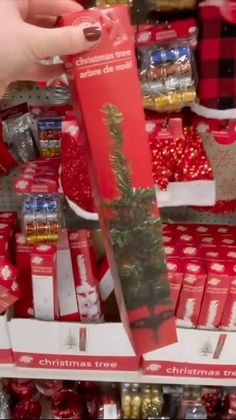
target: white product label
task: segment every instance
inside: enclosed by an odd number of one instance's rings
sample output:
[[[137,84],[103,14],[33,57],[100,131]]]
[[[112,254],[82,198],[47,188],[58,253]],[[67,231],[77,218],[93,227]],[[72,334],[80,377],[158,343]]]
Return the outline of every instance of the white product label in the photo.
[[[117,419],[117,408],[116,404],[104,404],[104,414],[103,418],[106,419]]]
[[[106,301],[112,292],[114,288],[113,278],[112,277],[110,269],[108,269],[99,283],[99,287],[101,299],[102,301]]]
[[[54,301],[53,278],[50,276],[46,276],[34,275],[32,276],[33,290],[33,295],[35,314],[35,319],[48,320],[54,320]]]
[[[60,315],[63,316],[70,314],[78,313],[78,308],[76,295],[74,283],[74,279],[72,267],[70,251],[68,250],[57,250],[57,268],[58,290],[58,294]]]

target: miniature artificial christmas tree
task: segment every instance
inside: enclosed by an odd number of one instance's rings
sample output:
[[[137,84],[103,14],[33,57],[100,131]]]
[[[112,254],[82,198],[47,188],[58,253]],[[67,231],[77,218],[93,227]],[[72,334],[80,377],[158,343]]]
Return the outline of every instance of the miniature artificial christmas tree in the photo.
[[[117,107],[112,104],[106,104],[104,108],[105,120],[112,142],[110,159],[117,183],[119,194],[118,198],[104,202],[105,206],[110,209],[109,225],[111,242],[114,248],[115,256],[124,296],[125,303],[128,310],[144,306],[147,301],[150,317],[137,320],[131,324],[131,328],[152,328],[158,340],[158,328],[164,321],[173,316],[173,310],[165,309],[160,314],[155,314],[155,306],[159,304],[171,305],[169,286],[167,278],[160,219],[153,214],[153,206],[155,202],[155,188],[133,188],[131,178],[132,169],[125,157],[122,149],[123,143],[123,132],[122,128],[123,116]]]

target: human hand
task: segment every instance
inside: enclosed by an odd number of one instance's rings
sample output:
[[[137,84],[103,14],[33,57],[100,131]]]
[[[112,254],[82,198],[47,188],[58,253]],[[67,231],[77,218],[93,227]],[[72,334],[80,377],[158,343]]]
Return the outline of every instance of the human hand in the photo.
[[[83,29],[75,26],[60,28],[55,28],[57,17],[65,13],[78,12],[83,8],[72,0],[0,0],[0,99],[9,83],[20,80],[32,80],[32,81],[53,79],[64,72],[63,64],[49,65],[42,65],[39,61],[58,55],[67,55],[81,52],[91,48],[97,43],[101,35],[100,27],[95,27]]]

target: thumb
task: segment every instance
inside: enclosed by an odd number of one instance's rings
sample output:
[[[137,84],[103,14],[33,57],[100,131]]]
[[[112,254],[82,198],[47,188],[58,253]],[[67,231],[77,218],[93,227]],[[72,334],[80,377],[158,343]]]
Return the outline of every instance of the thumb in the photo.
[[[79,26],[70,26],[62,28],[54,28],[48,29],[36,27],[37,26],[28,25],[27,36],[28,44],[31,52],[36,60],[41,60],[47,57],[69,55],[79,53],[87,50],[95,46],[101,37],[101,27],[97,25],[85,27]]]

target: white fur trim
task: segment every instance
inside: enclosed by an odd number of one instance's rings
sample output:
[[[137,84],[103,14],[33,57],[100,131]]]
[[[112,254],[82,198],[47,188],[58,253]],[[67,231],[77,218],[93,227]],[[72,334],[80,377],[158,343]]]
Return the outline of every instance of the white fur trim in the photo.
[[[94,221],[98,221],[99,219],[98,214],[96,213],[89,212],[85,210],[84,210],[79,206],[73,202],[67,197],[65,196],[66,199],[70,208],[73,210],[76,215],[84,219]]]
[[[198,115],[199,115],[206,118],[217,119],[236,119],[236,108],[224,110],[220,110],[209,108],[206,107],[198,104],[194,104],[191,108],[192,111]]]
[[[98,221],[99,219],[98,214],[96,213],[89,212],[83,209],[72,201],[66,196],[65,197],[67,202],[69,206],[76,215],[84,219],[94,221]],[[61,192],[64,192],[63,189],[61,181],[61,178],[62,168],[60,164],[59,171],[59,187],[61,190]]]

